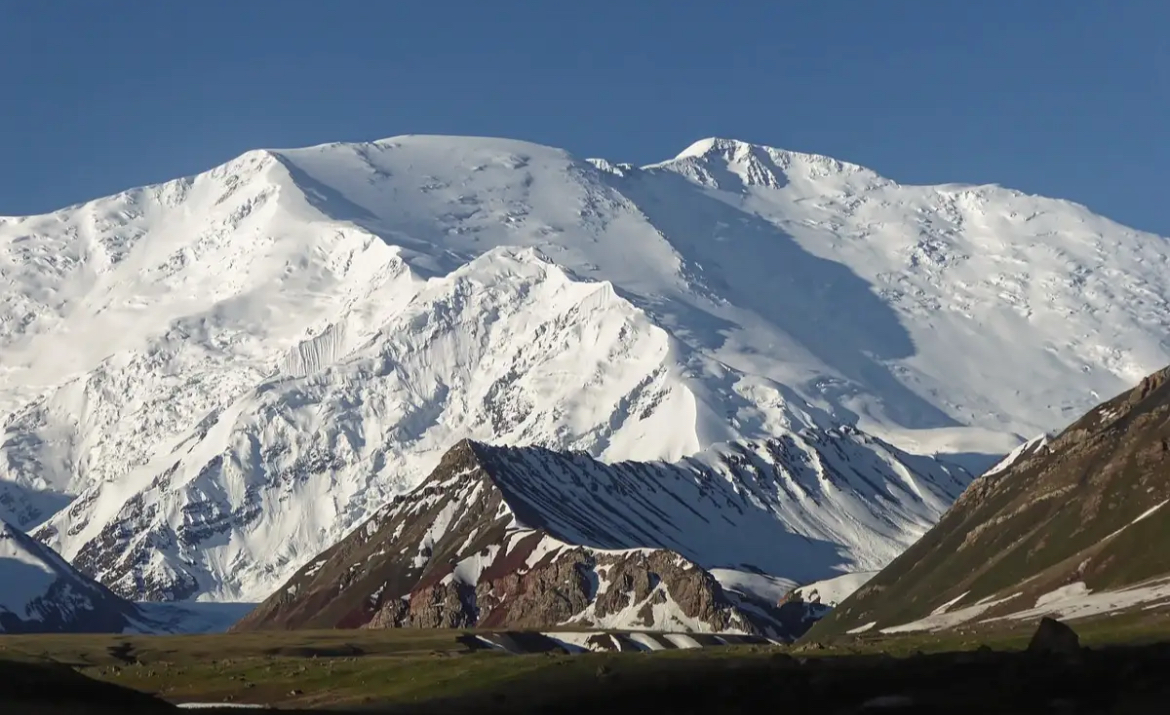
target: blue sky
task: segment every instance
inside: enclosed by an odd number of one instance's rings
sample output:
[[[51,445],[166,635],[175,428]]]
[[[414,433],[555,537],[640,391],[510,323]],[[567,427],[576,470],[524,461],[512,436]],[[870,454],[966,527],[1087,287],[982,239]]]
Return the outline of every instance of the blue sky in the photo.
[[[141,0],[0,0],[0,215],[32,213],[209,168],[250,148],[295,146],[341,140],[369,140],[408,132],[509,136],[565,147],[577,154],[641,163],[666,159],[705,135],[726,136],[855,161],[902,182],[990,182],[1078,201],[1124,223],[1170,236],[1166,196],[1170,182],[1170,1],[1043,0],[754,1],[645,0],[569,2],[354,0],[203,0],[192,2]]]

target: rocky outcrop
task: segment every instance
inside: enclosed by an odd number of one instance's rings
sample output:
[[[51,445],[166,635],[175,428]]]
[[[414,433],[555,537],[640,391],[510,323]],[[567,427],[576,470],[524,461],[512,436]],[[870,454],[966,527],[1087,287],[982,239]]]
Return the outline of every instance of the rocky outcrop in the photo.
[[[1041,621],[1028,646],[1027,651],[1034,653],[1042,653],[1072,655],[1079,653],[1080,649],[1079,635],[1069,626],[1055,619],[1045,617]]]
[[[282,588],[237,625],[235,629],[364,627],[369,628],[421,627],[538,629],[566,625],[601,628],[761,634],[780,638],[796,636],[826,610],[797,601],[782,603],[775,596],[776,584],[810,573],[825,574],[841,564],[842,550],[794,533],[783,517],[788,492],[778,484],[799,452],[779,442],[761,451],[774,457],[768,472],[764,458],[743,450],[717,462],[727,473],[697,461],[687,466],[628,463],[607,466],[584,455],[536,448],[501,448],[465,441],[452,448],[420,488],[394,501],[339,543],[306,565]]]
[[[474,587],[448,578],[410,591],[409,599],[391,598],[380,603],[366,626],[371,628],[392,627],[458,628],[472,626],[536,629],[581,619],[588,622],[616,622],[622,627],[656,628],[666,620],[659,610],[674,607],[689,622],[701,624],[712,631],[757,630],[750,620],[745,623],[711,574],[671,552],[658,551],[609,554],[578,547],[554,552],[526,571],[497,568],[498,574],[486,573]],[[529,545],[539,545],[549,537],[543,536]],[[601,588],[599,574],[603,574],[607,585]]]
[[[977,479],[932,530],[822,621],[810,637],[861,629],[940,628],[999,619],[1087,616],[1170,602],[1170,368],[1148,376],[1133,389],[1096,407],[1053,439],[1030,442],[1002,466]]]

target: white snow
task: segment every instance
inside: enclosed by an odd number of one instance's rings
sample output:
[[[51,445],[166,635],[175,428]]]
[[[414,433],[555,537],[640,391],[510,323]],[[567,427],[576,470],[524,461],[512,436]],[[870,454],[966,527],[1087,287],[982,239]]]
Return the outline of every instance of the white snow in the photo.
[[[1021,444],[1013,450],[999,462],[985,472],[985,476],[999,473],[1004,471],[1021,459],[1021,458],[1035,454],[1047,446],[1049,439],[1048,434],[1041,434]]]
[[[607,461],[681,459],[721,445],[855,425],[871,435],[924,455],[1003,455],[1029,435],[1052,430],[1169,361],[1170,275],[1166,240],[1118,225],[1073,204],[991,186],[904,186],[835,159],[718,139],[701,140],[670,161],[644,168],[580,160],[554,148],[500,139],[406,136],[376,142],[248,153],[208,172],[39,216],[0,218],[0,445],[0,516],[29,529],[70,559],[103,557],[102,581],[131,596],[141,583],[177,598],[257,601],[392,497],[412,488],[459,438],[580,450]],[[793,531],[817,543],[847,544],[849,569],[877,569],[929,526],[952,497],[923,483],[926,458],[914,469],[881,456],[854,474],[846,461],[825,456],[807,471],[791,473]],[[898,506],[888,524],[878,495],[889,490]],[[867,488],[861,474],[874,465],[890,472]],[[118,538],[107,548],[97,538],[107,526]],[[834,487],[841,475],[865,497]],[[834,494],[819,516],[815,498]]]
[[[312,576],[318,572],[327,562],[327,559],[322,558],[317,561],[305,571],[303,575],[307,578]]]
[[[526,559],[525,566],[528,569],[535,567],[550,555],[556,553],[568,545],[558,539],[545,537],[538,542],[533,550]]]
[[[957,603],[965,597],[970,592],[966,591],[958,596],[944,603],[930,613],[931,616],[934,616],[946,613],[949,608]]]
[[[595,649],[587,640],[594,634],[587,632],[561,631],[552,631],[541,634],[555,641],[570,652],[583,652]]]
[[[10,611],[23,619],[40,620],[40,613],[29,607],[33,602],[46,596],[50,587],[60,579],[67,568],[46,556],[43,550],[32,550],[27,542],[22,541],[9,525],[0,521],[0,610]]]
[[[1036,608],[1041,609],[1059,602],[1071,600],[1077,600],[1084,596],[1088,595],[1090,591],[1084,582],[1074,582],[1074,583],[1061,587],[1039,597],[1036,603]]]
[[[210,703],[188,702],[186,703],[177,703],[176,707],[184,709],[267,709],[271,706],[260,704],[230,703]]]
[[[1170,500],[1165,500],[1147,510],[1133,520],[1129,525],[1132,525],[1142,521],[1151,516],[1168,503],[1170,503]]]
[[[692,637],[685,634],[677,633],[666,633],[661,636],[679,648],[684,649],[700,648],[703,646]]]
[[[536,517],[547,534],[527,558],[528,568],[566,545],[585,546],[599,554],[624,555],[666,548],[684,559],[709,571],[729,590],[775,602],[795,583],[815,581],[824,591],[818,598],[843,599],[924,532],[965,487],[968,477],[947,471],[935,461],[905,454],[855,431],[792,433],[779,440],[716,446],[680,464],[620,462],[612,465],[580,454],[568,454],[537,448],[480,447],[485,466],[515,511]],[[508,535],[509,548],[522,541],[529,532],[518,531]],[[610,579],[598,573],[598,587],[603,593]],[[626,627],[617,622],[602,621],[598,627]],[[637,603],[621,619],[637,614]],[[679,626],[698,628],[683,618]],[[681,618],[664,610],[662,618]]]
[[[647,633],[634,632],[629,634],[630,639],[648,651],[658,651],[667,649],[659,639],[664,636],[654,636]]]
[[[520,654],[526,652],[521,648],[506,634],[496,633],[483,635],[477,635],[476,640],[492,649],[512,654]]]
[[[456,565],[452,573],[454,580],[460,583],[472,585],[477,584],[484,569],[491,565],[500,549],[499,545],[494,544],[487,546],[484,550],[475,553],[459,561]]]
[[[889,634],[923,631],[934,631],[947,629],[973,620],[988,610],[1002,603],[1005,603],[1021,595],[1017,593],[1007,597],[998,599],[987,599],[957,610],[930,615],[922,619],[901,625],[879,629],[882,634]]]
[[[1168,500],[1155,505],[1135,518],[1130,522],[1108,535],[1105,539],[1111,539],[1125,531],[1128,528],[1148,518],[1153,515],[1170,501]]]
[[[1150,608],[1170,604],[1170,578],[1163,577],[1121,589],[1111,591],[1091,592],[1082,581],[1062,587],[1040,597],[1034,608],[1017,612],[991,620],[1026,619],[1050,615],[1066,620],[1072,620],[1116,612],[1140,606]]]
[[[596,613],[596,603],[590,603],[585,610],[576,614],[562,625],[584,626],[600,629],[612,629],[628,631],[647,631],[678,630],[688,632],[708,633],[716,630],[713,626],[699,619],[687,615],[672,598],[664,586],[660,584],[643,600],[635,601],[633,592],[629,593],[628,605],[620,610],[601,616]],[[743,633],[743,629],[734,627],[725,630],[730,633]],[[649,606],[649,623],[644,618],[644,609]],[[656,602],[658,593],[665,596],[665,601],[660,603]]]
[[[800,586],[795,591],[804,601],[832,606],[836,606],[861,587],[877,574],[877,570],[849,573]]]
[[[0,519],[0,614],[8,617],[0,620],[0,634],[8,629],[38,632],[134,629],[142,614],[130,604],[102,589],[90,579],[77,571],[53,551]],[[92,622],[93,618],[101,618],[100,623]],[[4,623],[14,619],[19,623]]]
[[[875,620],[874,622],[870,622],[856,628],[848,630],[846,633],[850,635],[862,634],[871,630],[878,624]]]
[[[777,603],[796,586],[795,582],[790,580],[770,575],[724,568],[712,568],[708,570],[724,589],[751,596],[773,604]]]

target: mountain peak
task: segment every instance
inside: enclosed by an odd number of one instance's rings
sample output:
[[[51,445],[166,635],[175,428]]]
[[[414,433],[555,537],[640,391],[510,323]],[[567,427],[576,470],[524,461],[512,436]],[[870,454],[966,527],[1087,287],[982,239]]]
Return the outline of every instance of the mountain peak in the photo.
[[[793,180],[818,184],[826,181],[835,184],[842,180],[855,186],[851,190],[861,190],[891,183],[871,170],[826,156],[799,152],[767,146],[729,138],[709,137],[693,143],[673,159],[647,168],[668,168],[678,172],[704,186],[733,191],[756,187],[776,189],[784,188]]]
[[[765,148],[741,140],[718,137],[708,137],[697,141],[693,143],[677,155],[674,159],[678,160],[701,157],[715,154],[740,153],[745,153],[755,149]]]
[[[975,196],[883,182],[832,160],[716,137],[696,145],[694,155],[647,170],[592,166],[556,148],[492,138],[409,136],[373,142],[254,153],[219,171],[24,220],[0,219],[0,316],[0,513],[121,595],[135,598],[259,600],[301,564],[425,478],[446,448],[462,437],[583,452],[603,463],[674,463],[723,443],[747,443],[844,423],[920,454],[1002,455],[1019,444],[1018,435],[1046,432],[1169,360],[1164,329],[1170,319],[1169,245],[1060,203],[992,190]],[[815,494],[848,468],[799,470],[792,479]],[[905,520],[915,534],[925,527],[933,508]]]

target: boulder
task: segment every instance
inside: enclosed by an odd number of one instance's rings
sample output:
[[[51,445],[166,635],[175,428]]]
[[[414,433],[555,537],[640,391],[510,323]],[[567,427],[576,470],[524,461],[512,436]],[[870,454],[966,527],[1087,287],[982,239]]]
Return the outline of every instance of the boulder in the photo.
[[[1067,655],[1079,655],[1080,651],[1079,637],[1071,627],[1064,623],[1049,617],[1044,617],[1040,623],[1028,646],[1028,652]]]

